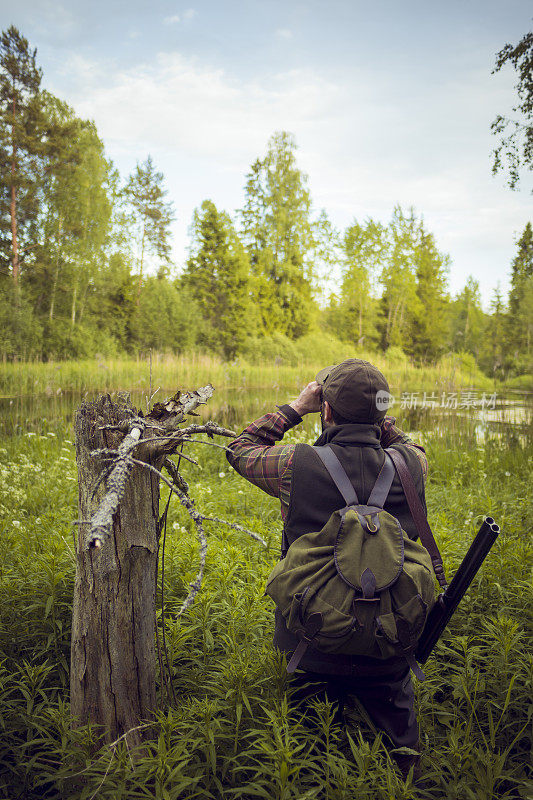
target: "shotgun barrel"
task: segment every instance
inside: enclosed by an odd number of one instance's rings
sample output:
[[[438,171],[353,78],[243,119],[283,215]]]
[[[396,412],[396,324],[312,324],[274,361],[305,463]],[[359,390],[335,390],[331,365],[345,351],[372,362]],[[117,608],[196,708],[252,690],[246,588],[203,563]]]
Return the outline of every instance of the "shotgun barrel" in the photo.
[[[464,558],[449,585],[439,596],[428,616],[424,630],[417,644],[416,655],[417,662],[424,664],[432,651],[487,555],[500,532],[500,528],[492,517],[486,517],[481,525],[477,534]]]

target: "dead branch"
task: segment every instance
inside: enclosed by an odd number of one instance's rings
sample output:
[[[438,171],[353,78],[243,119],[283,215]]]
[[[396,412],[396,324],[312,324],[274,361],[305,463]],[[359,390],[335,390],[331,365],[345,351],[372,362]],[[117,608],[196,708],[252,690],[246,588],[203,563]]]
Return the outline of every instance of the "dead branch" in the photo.
[[[91,519],[91,525],[89,533],[86,539],[86,547],[100,548],[112,533],[113,519],[124,493],[125,487],[133,466],[133,462],[129,456],[131,445],[139,440],[145,425],[144,419],[134,418],[130,423],[130,431],[116,449],[116,466],[109,472],[108,489],[102,501]]]
[[[174,484],[182,491],[188,495],[189,489],[188,484],[183,477],[179,471],[176,465],[170,458],[166,457],[163,462],[163,466],[164,466],[171,476]]]
[[[124,493],[125,488],[134,463],[130,453],[142,443],[142,454],[147,460],[173,452],[179,445],[182,438],[179,434],[175,436],[177,426],[201,404],[205,404],[212,395],[214,390],[211,383],[191,392],[179,392],[162,403],[156,403],[146,418],[139,416],[119,423],[113,428],[126,432],[126,436],[116,449],[101,448],[92,452],[93,457],[103,457],[116,462],[99,480],[93,490],[93,494],[103,480],[107,481],[107,491],[91,520],[91,526],[85,538],[85,549],[92,547],[100,548],[111,535],[114,517]],[[223,431],[222,435],[235,435],[214,423],[208,423],[202,426],[194,425],[188,427],[196,432],[204,432],[210,437],[219,431]],[[168,437],[150,437],[157,440],[152,444],[146,445],[151,439],[142,439],[142,435],[146,428],[151,427],[150,423],[155,423],[154,428],[170,433]],[[184,459],[198,466],[196,460],[184,455]]]
[[[203,424],[192,424],[177,430],[177,425],[200,404],[205,403],[214,391],[210,384],[193,392],[183,393],[178,392],[171,398],[155,405],[146,417],[138,416],[109,427],[127,433],[121,443],[115,448],[101,448],[92,451],[91,456],[111,463],[110,467],[99,477],[93,490],[93,495],[102,481],[107,481],[107,490],[102,501],[90,521],[80,520],[77,524],[88,524],[89,529],[85,538],[86,549],[91,547],[100,548],[112,533],[114,516],[122,499],[128,478],[134,466],[145,468],[157,475],[177,497],[195,524],[200,547],[198,572],[179,611],[178,616],[184,613],[192,604],[201,586],[206,562],[207,540],[203,526],[204,520],[225,525],[237,531],[246,533],[266,547],[266,543],[260,536],[240,525],[217,517],[206,517],[196,509],[194,500],[188,494],[189,487],[176,466],[167,456],[185,443],[198,443],[228,449],[214,442],[190,438],[195,434],[206,434],[211,440],[214,435],[234,437],[236,433],[209,420]],[[164,465],[173,480],[169,481],[152,462],[155,456],[156,463]],[[181,452],[179,457],[198,466],[198,462]],[[149,431],[161,431],[161,435],[141,437]],[[134,457],[134,452],[139,448],[139,457]]]
[[[211,517],[203,516],[203,521],[209,521],[214,522],[225,525],[237,531],[246,533],[252,538],[259,542],[266,547],[267,545],[266,541],[262,537],[246,528],[236,523],[232,523],[226,520],[216,517]]]

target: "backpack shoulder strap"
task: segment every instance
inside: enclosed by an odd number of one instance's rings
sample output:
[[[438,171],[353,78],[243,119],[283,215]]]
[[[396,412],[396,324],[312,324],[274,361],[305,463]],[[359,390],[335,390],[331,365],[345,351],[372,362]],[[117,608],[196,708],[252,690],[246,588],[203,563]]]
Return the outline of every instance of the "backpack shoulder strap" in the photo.
[[[388,453],[385,451],[385,459],[366,504],[369,506],[374,506],[379,508],[383,508],[391,488],[395,473],[394,465]]]
[[[390,457],[399,476],[412,518],[415,523],[422,544],[430,554],[435,574],[441,586],[447,587],[442,558],[430,527],[412,477],[404,457],[398,450],[388,447],[386,451]]]
[[[348,506],[360,504],[355,488],[348,477],[340,461],[332,449],[328,446],[322,447],[313,447],[323,462],[331,477]],[[394,477],[395,471],[393,463],[389,454],[385,451],[385,459],[379,474],[368,499],[366,505],[382,508],[388,496]]]
[[[335,484],[345,501],[347,506],[358,505],[359,502],[356,491],[348,477],[338,457],[328,445],[321,447],[317,446],[313,446],[313,448],[322,461]]]

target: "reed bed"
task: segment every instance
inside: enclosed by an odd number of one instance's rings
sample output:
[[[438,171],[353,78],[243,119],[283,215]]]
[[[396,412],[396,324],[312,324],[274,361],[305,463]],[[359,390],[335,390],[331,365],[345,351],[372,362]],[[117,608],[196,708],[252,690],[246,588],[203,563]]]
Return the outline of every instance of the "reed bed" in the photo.
[[[400,352],[384,354],[361,351],[353,352],[346,348],[339,352],[325,348],[323,354],[312,348],[310,357],[288,365],[281,358],[254,362],[239,359],[230,363],[215,356],[198,353],[175,355],[153,353],[151,361],[149,357],[110,359],[98,358],[80,361],[0,363],[0,396],[8,397],[37,394],[80,393],[126,390],[148,392],[150,387],[171,391],[179,387],[192,387],[210,382],[219,389],[239,391],[268,387],[281,387],[295,391],[313,378],[321,367],[348,357],[364,358],[375,364],[387,376],[392,391],[409,390],[458,390],[470,387],[489,390],[493,383],[482,374],[472,361],[453,356],[445,356],[435,365],[414,365]]]

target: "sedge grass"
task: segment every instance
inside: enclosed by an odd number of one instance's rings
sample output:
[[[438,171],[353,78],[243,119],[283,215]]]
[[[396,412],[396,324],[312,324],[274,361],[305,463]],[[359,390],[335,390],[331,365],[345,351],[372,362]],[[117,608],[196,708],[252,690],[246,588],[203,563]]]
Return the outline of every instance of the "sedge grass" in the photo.
[[[185,467],[193,496],[202,512],[243,522],[266,538],[266,549],[237,532],[208,523],[209,543],[205,580],[196,602],[182,619],[175,616],[197,570],[198,550],[193,527],[178,505],[170,505],[165,576],[167,631],[172,680],[178,703],[171,707],[163,696],[144,755],[132,761],[123,743],[93,751],[97,730],[70,728],[68,705],[68,662],[74,570],[71,521],[77,517],[77,485],[72,442],[63,424],[45,434],[6,437],[1,450],[0,529],[3,544],[0,555],[0,796],[11,800],[117,798],[288,800],[389,800],[425,798],[437,800],[526,798],[531,790],[531,719],[533,715],[531,637],[532,510],[529,499],[533,461],[532,445],[522,438],[494,437],[481,446],[472,427],[459,433],[427,430],[423,435],[431,466],[427,495],[429,512],[450,573],[458,565],[484,513],[491,513],[503,527],[501,535],[426,668],[427,680],[417,686],[425,787],[417,789],[399,778],[381,741],[354,710],[347,731],[336,725],[330,705],[318,702],[303,714],[290,706],[291,688],[282,659],[271,646],[273,608],[263,594],[265,580],[279,553],[280,525],[277,501],[245,483],[228,466],[221,451],[192,444],[203,468]],[[288,434],[292,440],[310,438],[310,432],[299,428]]]
[[[391,355],[348,350],[317,353],[315,347],[308,358],[302,358],[295,364],[284,363],[282,359],[261,360],[257,362],[239,359],[230,363],[212,355],[193,353],[178,355],[152,354],[152,387],[174,392],[177,387],[192,388],[210,382],[218,389],[245,391],[260,388],[283,388],[296,391],[312,379],[323,366],[350,357],[364,358],[375,364],[386,375],[393,392],[405,390],[449,391],[466,388],[491,389],[494,384],[472,363],[465,365],[460,357],[446,356],[434,365],[415,366],[400,352]],[[0,396],[7,397],[38,394],[52,395],[61,392],[150,391],[150,363],[145,354],[142,358],[102,358],[78,361],[12,363],[0,362]]]

